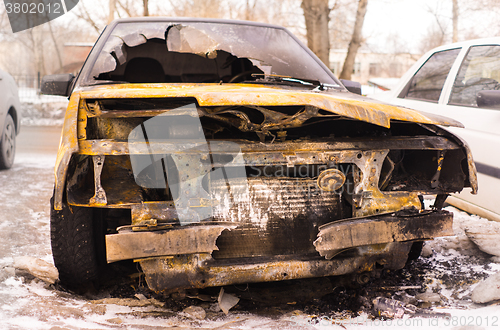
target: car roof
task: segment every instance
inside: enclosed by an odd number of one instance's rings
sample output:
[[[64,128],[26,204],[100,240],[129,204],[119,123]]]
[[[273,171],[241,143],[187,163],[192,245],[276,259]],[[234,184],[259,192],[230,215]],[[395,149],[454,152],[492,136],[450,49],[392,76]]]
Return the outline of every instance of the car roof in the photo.
[[[139,17],[123,18],[117,19],[111,22],[108,26],[113,26],[120,23],[137,22],[188,22],[211,23],[240,25],[243,25],[266,27],[280,29],[286,29],[282,26],[273,24],[257,22],[253,21],[238,20],[224,19],[204,18],[182,17],[168,17],[154,16],[152,17]]]
[[[472,45],[481,45],[496,44],[500,44],[500,36],[496,37],[491,37],[485,38],[475,39],[464,41],[454,43],[440,46],[435,48],[428,52],[428,53],[433,52],[433,53],[437,51],[455,48],[462,47],[468,47]]]

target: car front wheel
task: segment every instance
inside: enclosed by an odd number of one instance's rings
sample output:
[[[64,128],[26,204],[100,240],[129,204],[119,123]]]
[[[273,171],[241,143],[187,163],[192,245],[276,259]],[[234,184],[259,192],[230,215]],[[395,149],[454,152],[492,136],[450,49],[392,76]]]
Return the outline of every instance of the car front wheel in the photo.
[[[8,114],[5,120],[5,125],[3,129],[3,133],[1,137],[0,144],[0,169],[9,169],[13,165],[15,153],[16,145],[16,129],[12,117]]]
[[[93,217],[94,212],[93,208],[71,206],[64,204],[62,210],[54,210],[53,206],[53,202],[51,199],[51,211],[50,218],[52,251],[54,263],[58,270],[60,283],[65,286],[73,287],[90,282],[97,279],[99,274],[99,265],[97,237],[96,232],[97,222]]]

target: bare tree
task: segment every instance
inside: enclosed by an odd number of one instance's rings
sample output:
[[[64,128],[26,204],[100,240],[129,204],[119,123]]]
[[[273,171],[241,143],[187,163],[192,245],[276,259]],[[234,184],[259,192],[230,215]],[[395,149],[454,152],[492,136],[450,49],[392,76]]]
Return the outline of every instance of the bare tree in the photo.
[[[131,17],[135,16],[133,12],[135,12],[134,10],[129,7],[129,4],[127,0],[125,3],[121,0],[117,0],[116,4],[117,4],[120,9],[123,10],[127,17]],[[120,11],[116,10],[116,6],[115,9],[115,10],[119,17],[123,17],[122,16],[120,13]]]
[[[109,9],[108,24],[112,22],[114,20],[114,16],[116,7],[116,0],[109,0]]]
[[[357,52],[363,41],[362,38],[362,29],[367,9],[368,0],[359,0],[356,15],[356,19],[352,36],[344,63],[340,78],[350,80],[352,75],[355,60]]]
[[[445,1],[438,1],[426,5],[426,10],[435,17],[434,26],[428,29],[428,33],[421,42],[421,51],[424,52],[432,48],[448,42],[457,42],[460,40],[469,39],[493,35],[497,35],[500,31],[498,27],[495,32],[494,26],[491,23],[495,22],[494,17],[500,15],[500,1],[496,0],[449,0]],[[471,22],[477,22],[478,17],[491,24],[477,24],[473,23],[471,30]]]
[[[94,13],[90,15],[89,11],[85,5],[85,1],[81,1],[78,6],[78,10],[73,10],[71,13],[76,16],[79,20],[85,22],[91,26],[95,31],[98,35],[99,35],[103,27],[105,26],[106,22],[101,22],[105,19],[104,18],[100,17]],[[104,10],[100,10],[96,12],[101,14]],[[109,14],[108,16],[106,19],[109,19]]]
[[[169,0],[175,16],[192,17],[204,17],[219,18],[223,18],[226,12],[226,1],[222,0]]]
[[[328,4],[328,0],[303,0],[301,6],[304,12],[304,15],[307,33],[307,43],[309,48],[329,67],[330,38],[329,37],[329,16],[331,9]]]
[[[108,2],[87,0],[88,1],[80,1],[76,9],[71,11],[71,14],[76,16],[80,22],[90,25],[97,34],[100,34],[103,28],[108,24],[116,17],[131,17],[143,15],[144,5],[144,0],[141,2],[134,0],[109,0]],[[147,4],[149,7],[149,0]]]
[[[149,16],[149,0],[143,0],[143,9],[144,7],[143,14],[145,16]]]
[[[356,12],[357,6],[357,2],[350,0],[336,0],[330,14],[330,44],[332,49],[347,49],[352,36],[355,20],[355,15],[352,14]]]
[[[251,3],[250,5],[250,0],[246,0],[245,15],[245,20],[253,20],[254,18],[254,14],[257,3],[258,0],[254,0],[252,5]]]
[[[434,23],[427,28],[427,32],[420,42],[419,50],[422,54],[431,49],[444,44],[450,41],[449,36],[450,38],[449,30],[450,24],[449,7],[442,8],[445,3],[441,2],[435,2],[434,6],[426,5],[426,11],[434,16]],[[455,23],[457,28],[456,35],[453,29],[453,37],[457,37],[458,41],[458,19],[460,15],[458,11],[458,4],[456,8],[453,5],[456,0],[452,0],[452,27],[455,29]],[[457,10],[455,19],[455,9]]]
[[[458,0],[452,0],[452,15],[453,33],[452,40],[453,42],[457,42],[458,40],[458,23],[459,13],[458,4]]]
[[[54,48],[57,56],[59,68],[58,69],[62,68],[63,66],[63,62],[62,58],[61,53],[57,44],[57,39],[52,28],[52,25],[50,21],[47,24],[48,26],[51,38],[54,44]]]

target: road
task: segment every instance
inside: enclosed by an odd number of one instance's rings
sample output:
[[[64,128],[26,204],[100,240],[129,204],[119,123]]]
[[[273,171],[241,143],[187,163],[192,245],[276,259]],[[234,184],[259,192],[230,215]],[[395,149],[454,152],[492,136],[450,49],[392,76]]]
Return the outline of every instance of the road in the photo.
[[[478,280],[500,269],[500,263],[494,263],[474,250],[470,245],[460,245],[467,240],[463,232],[454,238],[435,240],[432,246],[434,250],[417,264],[401,272],[403,278],[419,278],[428,289],[441,294],[442,302],[433,309],[450,313],[457,321],[443,319],[430,321],[425,318],[409,318],[399,326],[372,322],[366,310],[359,314],[360,318],[356,320],[346,318],[342,308],[361,293],[383,286],[372,281],[364,291],[349,291],[330,284],[322,286],[326,279],[287,286],[270,284],[264,291],[256,291],[255,286],[233,286],[225,289],[240,292],[241,302],[227,315],[219,311],[216,297],[207,303],[194,299],[185,299],[180,302],[158,296],[162,303],[150,299],[140,300],[133,294],[144,284],[137,278],[125,283],[115,283],[113,291],[102,289],[88,293],[84,296],[62,290],[57,286],[47,284],[37,279],[24,278],[15,274],[13,267],[13,257],[29,256],[52,262],[50,245],[49,202],[53,187],[53,170],[58,146],[61,127],[25,126],[18,137],[17,154],[13,168],[0,173],[0,329],[182,329],[200,328],[211,329],[326,329],[412,328],[456,329],[462,320],[475,322],[468,329],[489,329],[485,322],[500,314],[500,305],[486,307],[473,305],[470,299],[470,291]],[[206,319],[196,319],[181,310],[191,304],[206,310]],[[455,211],[457,223],[476,221],[474,217]],[[306,295],[320,292],[318,298],[310,301],[302,300]],[[131,293],[124,299],[116,298],[122,289]],[[154,295],[144,289],[142,293],[149,298]],[[285,292],[278,288],[289,287]],[[402,285],[392,281],[390,285]],[[480,320],[484,325],[477,328]]]
[[[62,127],[58,126],[23,126],[20,133],[17,138],[17,155],[29,155],[33,154],[56,155],[60,139]]]

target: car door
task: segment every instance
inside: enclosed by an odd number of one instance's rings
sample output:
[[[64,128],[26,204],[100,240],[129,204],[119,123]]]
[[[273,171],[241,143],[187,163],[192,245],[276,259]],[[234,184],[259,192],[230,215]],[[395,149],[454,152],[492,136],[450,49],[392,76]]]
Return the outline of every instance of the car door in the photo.
[[[490,45],[474,45],[469,48],[453,80],[449,93],[443,100],[446,105],[440,108],[440,114],[459,120],[465,125],[465,129],[450,128],[449,130],[465,139],[468,143],[472,150],[478,173],[479,187],[479,194],[475,196],[465,193],[459,197],[480,206],[500,214],[500,199],[497,197],[500,191],[500,105],[490,105],[478,104],[477,97],[481,91],[499,91],[493,93],[500,93],[500,45],[488,44]]]
[[[9,108],[9,99],[10,89],[8,85],[8,76],[4,71],[0,70],[0,91],[2,91],[0,94],[0,133],[1,135],[3,131],[5,118],[8,110]]]

